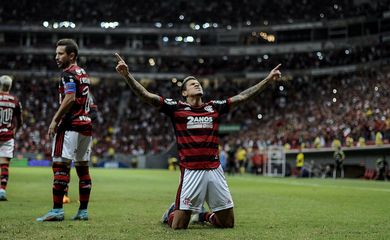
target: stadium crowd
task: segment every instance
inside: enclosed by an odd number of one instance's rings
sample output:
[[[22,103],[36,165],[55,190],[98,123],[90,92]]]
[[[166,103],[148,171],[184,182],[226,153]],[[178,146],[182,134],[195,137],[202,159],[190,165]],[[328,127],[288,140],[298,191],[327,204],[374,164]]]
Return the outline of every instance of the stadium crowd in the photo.
[[[266,54],[255,56],[239,56],[229,57],[225,56],[205,57],[144,57],[128,56],[127,59],[133,72],[147,72],[160,73],[175,72],[190,73],[196,75],[208,75],[224,73],[233,73],[267,71],[281,62],[291,70],[314,69],[344,65],[363,64],[387,58],[390,58],[390,47],[389,43],[380,43],[380,44],[363,47],[358,47],[346,49],[340,49],[331,51],[278,54]],[[53,57],[49,55],[5,54],[0,55],[0,69],[9,69],[28,70],[45,72],[55,68]],[[99,72],[103,72],[113,68],[113,63],[112,58],[108,57],[80,56],[80,64],[90,71]]]
[[[375,144],[378,132],[382,135],[382,143],[390,140],[390,109],[388,105],[390,95],[387,91],[390,87],[390,70],[382,72],[373,70],[351,75],[347,74],[343,75],[311,78],[307,77],[294,77],[288,81],[283,81],[269,88],[254,100],[241,108],[235,109],[224,118],[221,124],[237,124],[241,126],[240,134],[227,134],[223,136],[221,144],[239,145],[246,147],[263,147],[273,144],[284,145],[290,148],[298,148],[304,144],[306,148],[329,147],[336,138],[344,145],[360,146],[364,144]],[[152,110],[130,93],[121,80],[101,79],[92,87],[92,93],[95,97],[99,113],[94,125],[95,130],[94,151],[98,157],[113,150],[118,153],[136,154],[157,153],[167,148],[174,141],[169,119],[159,116],[158,109]],[[56,90],[57,82],[52,79],[33,79],[16,79],[13,91],[20,99],[24,106],[23,115],[26,120],[17,137],[17,149],[21,152],[43,152],[49,157],[51,146],[47,134],[47,128],[50,118],[59,105]],[[206,99],[225,99],[254,84],[254,81],[234,81],[226,79],[215,81],[210,81],[204,85]],[[166,97],[179,98],[179,88],[169,80],[145,82],[150,91]]]
[[[92,0],[80,1],[66,0],[53,4],[48,0],[34,1],[22,0],[20,1],[7,1],[0,5],[0,23],[40,23],[44,21],[60,21],[71,20],[78,23],[91,24],[98,24],[102,21],[117,21],[124,25],[161,22],[166,27],[171,27],[175,24],[197,22],[195,23],[215,22],[223,26],[240,24],[245,25],[263,25],[304,21],[320,21],[326,19],[342,19],[353,16],[372,16],[380,14],[384,11],[389,10],[390,5],[387,0],[365,1],[336,0],[328,1],[314,1],[302,0],[298,1],[286,0],[274,2],[270,1],[249,0],[237,1],[165,1],[161,2],[155,1],[96,1]],[[67,9],[67,11],[56,11],[59,9]]]

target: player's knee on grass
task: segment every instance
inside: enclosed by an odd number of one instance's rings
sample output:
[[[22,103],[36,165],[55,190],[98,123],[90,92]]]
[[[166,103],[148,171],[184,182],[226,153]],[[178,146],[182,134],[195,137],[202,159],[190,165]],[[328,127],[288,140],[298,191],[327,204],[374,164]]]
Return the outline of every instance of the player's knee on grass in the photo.
[[[177,210],[174,212],[174,216],[173,221],[171,227],[172,229],[177,230],[183,229],[187,229],[190,221],[191,213],[193,212],[189,211]]]
[[[234,226],[234,213],[233,208],[229,208],[231,209],[222,210],[222,211],[215,212],[216,222],[216,224],[214,224],[218,227],[225,228],[233,228]]]

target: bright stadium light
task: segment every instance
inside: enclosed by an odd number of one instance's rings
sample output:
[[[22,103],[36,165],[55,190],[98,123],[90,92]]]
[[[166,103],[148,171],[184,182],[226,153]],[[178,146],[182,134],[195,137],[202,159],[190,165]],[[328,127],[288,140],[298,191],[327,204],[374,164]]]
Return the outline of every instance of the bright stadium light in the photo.
[[[176,36],[175,39],[175,41],[179,42],[183,41],[183,37],[181,36]]]
[[[345,51],[346,56],[347,55],[351,53],[350,52],[347,48]]]
[[[180,15],[179,18],[180,20],[184,20],[184,15]]]
[[[188,36],[184,38],[184,42],[194,42],[194,37],[190,36]]]
[[[333,89],[332,91],[335,95],[337,93],[337,89]]]
[[[49,28],[49,22],[48,21],[44,21],[43,24],[43,26],[47,28],[48,26]]]
[[[258,114],[257,117],[258,119],[262,119],[263,117],[263,115],[262,114]]]
[[[246,23],[247,26],[250,26],[251,25],[251,21],[249,20],[247,20]]]
[[[204,59],[203,58],[199,58],[198,61],[201,65],[202,64],[204,63]]]
[[[160,28],[162,27],[162,23],[161,22],[157,22],[153,25],[155,25],[155,27]]]
[[[56,22],[53,23],[53,28],[56,29],[59,27],[59,24]]]
[[[232,26],[231,25],[227,25],[226,28],[228,30],[232,30]]]
[[[168,42],[169,40],[170,39],[166,36],[165,36],[162,38],[163,42]]]
[[[196,24],[194,28],[195,30],[199,30],[200,29],[200,25]]]
[[[106,29],[111,28],[113,29],[119,26],[119,22],[101,22],[100,25],[100,27]]]
[[[218,28],[218,23],[214,23],[211,25],[215,28]]]
[[[172,83],[176,84],[177,82],[177,78],[173,78],[171,79]]]
[[[263,54],[263,59],[267,60],[268,58],[269,60],[269,57],[266,53],[264,56]]]
[[[211,25],[208,23],[204,23],[202,26],[203,29],[206,29],[210,27]]]
[[[151,57],[148,61],[150,65],[151,66],[155,66],[155,60],[152,58]]]
[[[374,91],[376,91],[380,90],[379,89],[376,85],[374,89],[376,90]]]
[[[336,103],[338,101],[336,100],[338,99],[334,98],[332,99],[333,103]]]
[[[280,85],[282,86],[279,86],[279,90],[282,91],[284,90],[284,86]]]

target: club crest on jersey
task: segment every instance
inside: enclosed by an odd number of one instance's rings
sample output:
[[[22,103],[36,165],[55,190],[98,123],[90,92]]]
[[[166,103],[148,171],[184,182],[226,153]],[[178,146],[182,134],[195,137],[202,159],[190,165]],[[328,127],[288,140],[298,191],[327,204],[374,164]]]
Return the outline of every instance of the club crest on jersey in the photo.
[[[214,112],[213,107],[209,105],[207,106],[206,107],[205,105],[204,110],[211,113]]]
[[[187,118],[187,129],[200,129],[209,128],[213,128],[213,118],[209,116],[201,116],[197,117],[189,116]]]

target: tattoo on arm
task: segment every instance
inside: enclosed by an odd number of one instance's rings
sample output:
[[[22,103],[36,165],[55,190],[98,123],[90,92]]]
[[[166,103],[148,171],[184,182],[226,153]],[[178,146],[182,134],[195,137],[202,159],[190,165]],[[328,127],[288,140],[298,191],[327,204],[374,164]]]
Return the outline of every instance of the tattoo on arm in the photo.
[[[268,79],[265,79],[255,85],[243,91],[237,95],[233,96],[231,99],[231,104],[232,106],[236,106],[239,104],[246,102],[251,99],[262,91],[268,84]]]
[[[130,74],[125,78],[127,83],[134,93],[143,101],[153,106],[158,107],[160,106],[160,98],[158,95],[151,93],[144,88],[139,82],[135,80],[133,76]]]

